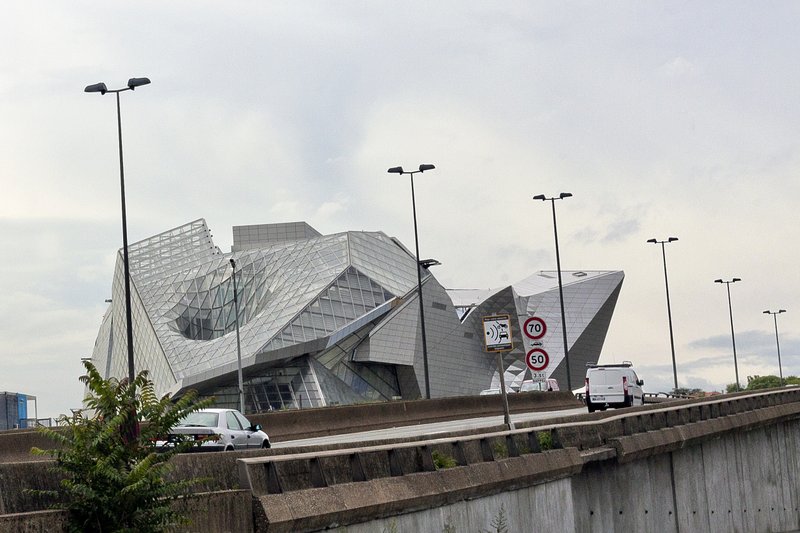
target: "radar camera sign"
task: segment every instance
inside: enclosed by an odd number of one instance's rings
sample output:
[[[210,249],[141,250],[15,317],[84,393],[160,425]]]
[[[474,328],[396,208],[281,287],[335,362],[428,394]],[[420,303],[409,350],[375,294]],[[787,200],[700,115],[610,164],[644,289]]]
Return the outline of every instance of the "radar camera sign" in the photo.
[[[483,317],[483,326],[486,349],[489,352],[496,352],[509,351],[513,349],[513,344],[510,321],[510,315],[495,315]]]

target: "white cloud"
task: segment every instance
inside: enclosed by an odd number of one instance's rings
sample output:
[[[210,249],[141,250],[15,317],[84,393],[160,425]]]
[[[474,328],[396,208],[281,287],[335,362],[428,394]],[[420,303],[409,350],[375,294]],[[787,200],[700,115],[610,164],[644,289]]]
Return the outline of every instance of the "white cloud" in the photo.
[[[697,71],[697,67],[690,61],[683,57],[675,57],[659,67],[659,72],[663,75],[668,77],[677,78],[683,77],[695,74]]]

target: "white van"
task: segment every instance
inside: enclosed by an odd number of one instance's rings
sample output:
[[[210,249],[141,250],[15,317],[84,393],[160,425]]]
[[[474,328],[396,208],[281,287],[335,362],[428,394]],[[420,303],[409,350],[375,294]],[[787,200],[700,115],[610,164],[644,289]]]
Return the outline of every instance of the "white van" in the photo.
[[[588,363],[585,381],[585,391],[586,403],[589,413],[598,410],[604,410],[609,407],[617,408],[644,405],[644,398],[642,386],[645,382],[637,377],[630,361],[625,361],[620,364],[612,364],[600,365]]]

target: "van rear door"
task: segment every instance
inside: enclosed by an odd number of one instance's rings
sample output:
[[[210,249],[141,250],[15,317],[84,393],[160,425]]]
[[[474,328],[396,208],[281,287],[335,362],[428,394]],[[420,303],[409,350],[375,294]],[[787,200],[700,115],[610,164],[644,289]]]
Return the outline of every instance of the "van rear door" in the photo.
[[[620,403],[624,401],[624,395],[622,379],[622,374],[619,369],[598,367],[588,371],[589,385],[590,401],[594,403]]]

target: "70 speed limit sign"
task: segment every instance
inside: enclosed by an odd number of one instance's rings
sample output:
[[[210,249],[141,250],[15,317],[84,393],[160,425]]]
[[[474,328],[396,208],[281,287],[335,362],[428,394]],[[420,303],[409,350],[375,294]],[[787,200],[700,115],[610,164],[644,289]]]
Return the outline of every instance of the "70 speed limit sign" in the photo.
[[[549,356],[546,351],[540,348],[534,348],[527,352],[526,357],[526,364],[532,371],[537,372],[545,370],[549,364]]]
[[[538,340],[545,336],[547,329],[545,321],[538,317],[533,316],[525,320],[523,327],[524,334],[529,338],[533,340]]]

